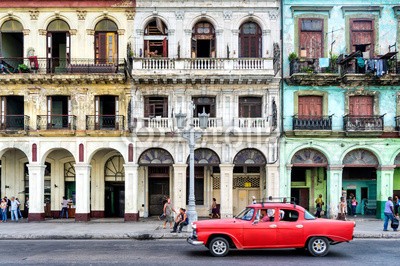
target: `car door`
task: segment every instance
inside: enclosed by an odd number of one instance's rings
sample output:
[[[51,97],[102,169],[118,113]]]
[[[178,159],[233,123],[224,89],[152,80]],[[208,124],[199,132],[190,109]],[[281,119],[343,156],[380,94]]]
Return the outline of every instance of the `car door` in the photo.
[[[276,233],[277,226],[277,222],[270,222],[272,221],[264,222],[260,221],[259,216],[260,218],[260,209],[255,216],[251,221],[247,221],[243,226],[243,248],[261,248],[274,247],[277,243],[277,231]]]
[[[299,216],[300,212],[295,209],[283,208],[279,210],[280,216],[279,222],[277,224],[277,245],[281,247],[302,247],[304,244],[304,239],[303,220]]]

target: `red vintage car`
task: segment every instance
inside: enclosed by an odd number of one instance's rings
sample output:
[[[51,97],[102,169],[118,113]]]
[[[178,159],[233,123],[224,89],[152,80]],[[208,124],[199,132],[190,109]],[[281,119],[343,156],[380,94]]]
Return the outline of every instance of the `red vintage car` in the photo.
[[[196,221],[192,224],[193,232],[191,236],[187,239],[190,244],[197,245],[205,245],[213,256],[226,256],[230,249],[278,249],[287,248],[306,249],[314,256],[324,256],[328,253],[330,245],[334,245],[343,242],[347,242],[352,241],[355,224],[353,221],[344,221],[316,218],[301,206],[289,203],[275,203],[269,202],[250,205],[234,218],[229,219]]]

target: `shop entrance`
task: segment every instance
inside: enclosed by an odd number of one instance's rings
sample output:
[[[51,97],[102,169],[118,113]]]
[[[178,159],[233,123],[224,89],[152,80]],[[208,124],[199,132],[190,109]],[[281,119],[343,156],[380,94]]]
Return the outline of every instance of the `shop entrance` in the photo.
[[[160,215],[163,211],[163,207],[166,198],[169,194],[170,190],[169,189],[169,166],[160,166],[158,167],[148,167],[148,173],[149,171],[148,177],[149,177],[148,181],[149,185],[149,216],[156,215]]]
[[[308,210],[309,210],[309,197],[310,193],[309,188],[291,188],[291,195],[292,199],[294,196],[295,200],[296,204],[297,204],[303,207]]]
[[[125,194],[124,186],[124,182],[105,182],[105,217],[124,217]]]

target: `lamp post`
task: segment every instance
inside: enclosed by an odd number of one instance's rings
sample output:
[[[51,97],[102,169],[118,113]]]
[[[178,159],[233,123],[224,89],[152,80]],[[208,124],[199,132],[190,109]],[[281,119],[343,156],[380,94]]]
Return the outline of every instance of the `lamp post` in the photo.
[[[198,217],[196,210],[195,202],[194,183],[194,154],[195,144],[197,139],[201,138],[202,132],[196,131],[193,123],[190,123],[190,128],[185,130],[185,121],[186,115],[181,112],[175,115],[177,121],[177,125],[178,129],[182,130],[182,137],[188,141],[189,147],[189,201],[187,213],[189,221],[189,223],[197,221]],[[199,121],[199,125],[201,129],[206,129],[207,127],[209,114],[206,114],[204,108],[202,114],[198,113]]]

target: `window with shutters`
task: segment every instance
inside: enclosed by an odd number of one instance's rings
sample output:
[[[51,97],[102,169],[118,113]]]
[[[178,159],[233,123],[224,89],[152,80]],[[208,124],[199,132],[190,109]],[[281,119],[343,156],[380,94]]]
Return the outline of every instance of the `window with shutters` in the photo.
[[[193,97],[192,99],[195,106],[193,117],[198,117],[199,112],[200,113],[203,113],[203,111],[208,114],[209,114],[209,117],[216,117],[216,106],[215,101],[216,103],[216,98],[214,97]]]
[[[349,99],[349,115],[352,116],[373,116],[373,109],[374,97],[372,96],[350,96]]]
[[[145,28],[144,33],[144,57],[168,57],[168,30],[164,22],[160,18],[156,18],[149,22]]]
[[[216,58],[216,39],[214,26],[211,23],[204,21],[198,23],[193,27],[192,31],[191,46],[192,58],[200,57],[201,58]]]
[[[159,117],[168,117],[168,98],[166,97],[156,97],[150,96],[144,98],[144,117],[154,118]]]
[[[258,24],[252,22],[248,22],[243,24],[240,28],[239,39],[239,57],[258,58],[262,56],[262,34],[261,29]]]
[[[308,18],[304,18],[299,20],[299,49],[301,57],[312,58],[317,58],[324,57],[324,49],[323,51],[324,43],[323,32],[324,24],[323,19]]]
[[[299,118],[300,118],[316,117],[314,118],[322,117],[323,112],[322,109],[323,96],[299,96],[298,99],[298,114]]]
[[[260,97],[240,97],[239,100],[239,117],[244,118],[253,118],[262,117],[262,98]]]
[[[361,52],[370,51],[370,57],[373,57],[374,53],[373,54],[375,41],[374,24],[374,19],[350,19],[350,31],[351,47],[351,51],[361,50]]]
[[[118,61],[118,34],[117,32],[118,28],[116,24],[112,21],[108,19],[104,19],[98,23],[95,28],[95,54],[96,64],[116,64]]]

